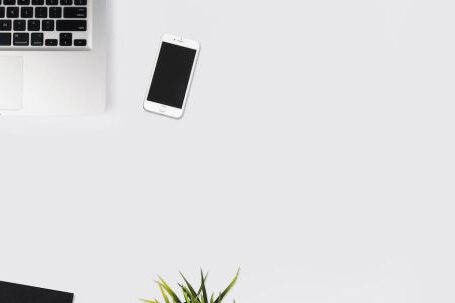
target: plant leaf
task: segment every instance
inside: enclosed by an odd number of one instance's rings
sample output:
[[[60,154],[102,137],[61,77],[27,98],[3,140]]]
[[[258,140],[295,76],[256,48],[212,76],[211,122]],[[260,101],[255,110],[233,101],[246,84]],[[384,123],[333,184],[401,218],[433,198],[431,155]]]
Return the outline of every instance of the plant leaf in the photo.
[[[198,292],[197,290],[197,295],[199,298],[199,296],[202,292],[202,284],[201,282],[201,287],[200,285]],[[204,284],[207,279],[207,276],[210,274],[207,273],[204,278]]]
[[[193,296],[197,297],[198,295],[195,291],[191,284],[188,282],[186,278],[183,274],[183,273],[180,272],[180,274],[185,282],[189,290],[192,294]]]
[[[183,285],[180,285],[180,286],[182,289],[185,295],[186,294],[191,299],[190,302],[193,303],[200,303],[200,302],[199,298],[191,293],[191,292],[188,288]]]
[[[194,303],[189,297],[186,292],[187,291],[183,291],[183,293],[186,303]]]
[[[143,299],[139,299],[142,301],[146,303],[160,303],[156,300]]]
[[[203,297],[203,302],[201,303],[209,303],[206,290],[205,283],[205,278],[207,277],[204,277],[204,274],[201,268],[201,286]]]
[[[218,297],[215,301],[215,303],[221,303],[221,302],[224,298],[229,292],[235,284],[238,278],[240,271],[240,269],[239,268],[235,276],[231,282],[228,286]]]
[[[185,295],[189,297],[190,297],[191,293],[188,288],[184,285],[183,284],[179,284],[180,289],[181,288],[184,295],[185,297]]]
[[[182,303],[178,297],[175,293],[163,279],[159,276],[159,281],[158,282],[171,297],[174,303]]]
[[[167,295],[166,294],[165,290],[164,290],[162,285],[158,283],[160,290],[165,301],[165,303],[170,303],[170,301]]]
[[[201,285],[197,293],[197,297],[198,296],[202,293],[202,282]],[[203,280],[204,282],[204,286],[205,284],[205,282],[207,278],[208,274],[209,273],[207,273],[204,278]]]

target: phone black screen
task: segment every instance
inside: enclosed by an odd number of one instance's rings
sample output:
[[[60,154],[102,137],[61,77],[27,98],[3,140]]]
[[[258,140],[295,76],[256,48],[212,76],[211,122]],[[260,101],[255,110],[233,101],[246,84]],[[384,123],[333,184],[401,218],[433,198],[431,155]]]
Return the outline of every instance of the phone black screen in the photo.
[[[159,103],[165,105],[182,109],[187,88],[189,84],[192,69],[196,54],[196,50],[164,42],[163,41],[158,60],[147,99],[147,100]]]

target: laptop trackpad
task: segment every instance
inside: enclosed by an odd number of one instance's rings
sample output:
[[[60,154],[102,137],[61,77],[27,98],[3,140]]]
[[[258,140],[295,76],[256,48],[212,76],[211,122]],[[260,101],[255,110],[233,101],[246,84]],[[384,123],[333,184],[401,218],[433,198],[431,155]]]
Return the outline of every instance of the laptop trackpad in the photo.
[[[23,66],[23,57],[13,56],[0,56],[0,110],[18,110],[22,108]]]

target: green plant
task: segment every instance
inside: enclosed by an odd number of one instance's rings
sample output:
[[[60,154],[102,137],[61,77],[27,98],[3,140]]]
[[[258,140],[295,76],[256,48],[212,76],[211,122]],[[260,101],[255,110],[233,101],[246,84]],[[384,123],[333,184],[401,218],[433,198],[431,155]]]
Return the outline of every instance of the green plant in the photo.
[[[197,291],[195,289],[188,281],[184,275],[180,271],[180,274],[183,279],[183,283],[178,284],[180,290],[183,296],[182,300],[173,289],[159,276],[157,277],[159,278],[156,282],[159,288],[164,301],[164,303],[221,303],[226,296],[234,286],[239,276],[240,268],[233,279],[226,288],[215,297],[214,293],[211,294],[210,298],[208,297],[206,287],[206,280],[208,274],[204,274],[202,270],[200,274],[201,278],[200,286]],[[141,300],[147,303],[161,303],[156,299],[152,300],[144,299]]]

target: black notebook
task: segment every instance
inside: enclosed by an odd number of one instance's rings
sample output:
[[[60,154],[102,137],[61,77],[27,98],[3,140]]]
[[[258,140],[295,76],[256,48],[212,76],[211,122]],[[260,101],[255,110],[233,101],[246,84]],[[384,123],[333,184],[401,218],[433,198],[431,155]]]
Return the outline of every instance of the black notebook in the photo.
[[[28,286],[5,282],[0,281],[0,303],[72,303],[74,295],[71,293],[45,289],[41,288]]]

